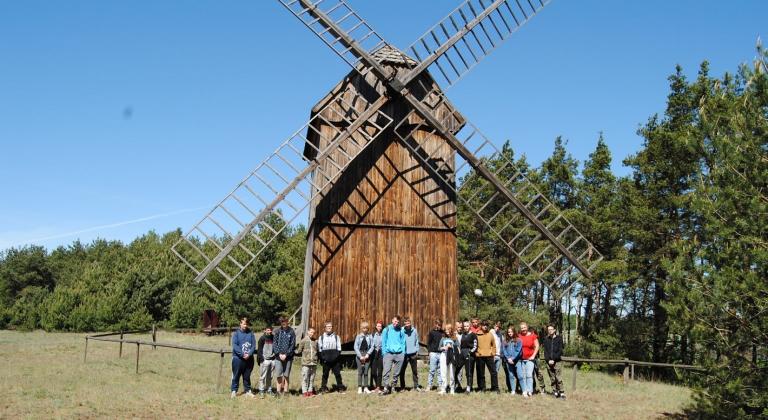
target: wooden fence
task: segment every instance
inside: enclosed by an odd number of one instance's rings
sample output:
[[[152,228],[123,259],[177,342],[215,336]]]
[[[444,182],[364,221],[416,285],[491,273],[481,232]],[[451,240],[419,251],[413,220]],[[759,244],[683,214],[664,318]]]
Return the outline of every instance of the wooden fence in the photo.
[[[576,383],[577,373],[580,366],[585,363],[594,364],[619,365],[623,365],[623,382],[626,386],[630,381],[635,379],[635,366],[654,367],[661,367],[702,371],[705,370],[703,367],[691,365],[638,361],[626,359],[594,359],[570,357],[562,357],[562,361],[568,363],[572,363],[572,374],[571,391],[576,390]]]
[[[136,344],[136,357],[135,372],[139,374],[140,350],[141,346],[151,346],[154,351],[158,347],[192,351],[206,353],[219,354],[220,358],[217,385],[216,383],[217,391],[221,386],[221,380],[223,372],[224,360],[225,354],[232,354],[231,348],[221,348],[217,349],[191,345],[163,342],[157,341],[157,330],[155,324],[151,330],[137,330],[113,332],[90,335],[85,337],[85,345],[83,363],[87,362],[88,343],[92,340],[95,341],[112,342],[119,343],[118,357],[121,358],[123,351],[123,344]],[[132,334],[151,334],[153,340],[149,341],[136,339],[128,339],[124,336]]]
[[[161,342],[157,341],[157,330],[155,325],[151,330],[135,330],[104,333],[89,335],[85,337],[85,346],[83,362],[87,363],[88,344],[90,340],[119,343],[118,358],[122,357],[123,349],[123,344],[136,344],[136,359],[135,372],[139,374],[140,349],[142,345],[151,346],[154,350],[159,347],[208,353],[219,354],[220,358],[219,369],[216,389],[220,389],[224,363],[224,356],[233,352],[228,348],[209,348],[198,346]],[[622,359],[595,359],[571,357],[563,357],[561,362],[572,363],[571,393],[576,389],[577,372],[582,364],[623,365],[623,381],[625,385],[635,378],[635,366],[652,367],[662,367],[689,370],[704,371],[704,367],[682,364],[660,363]],[[152,341],[133,339],[126,339],[125,335],[132,334],[151,334]],[[423,360],[428,359],[428,354],[420,349],[419,358]],[[342,356],[354,356],[354,351],[341,351]],[[222,330],[227,329],[223,326]]]

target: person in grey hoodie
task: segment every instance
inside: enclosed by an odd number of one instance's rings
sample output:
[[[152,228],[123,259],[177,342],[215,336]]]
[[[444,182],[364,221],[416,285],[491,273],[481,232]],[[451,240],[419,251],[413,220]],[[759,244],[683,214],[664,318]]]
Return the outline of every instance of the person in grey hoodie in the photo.
[[[240,321],[240,328],[233,333],[232,340],[232,365],[231,398],[235,398],[238,390],[240,378],[241,376],[246,396],[252,396],[251,385],[250,379],[254,364],[253,356],[255,348],[255,339],[253,334],[249,328],[249,320],[244,316]]]
[[[415,326],[413,326],[409,317],[405,317],[403,320],[404,324],[403,330],[405,334],[406,344],[405,354],[402,368],[401,368],[399,377],[400,381],[400,388],[405,390],[405,381],[406,369],[410,364],[413,381],[413,390],[421,390],[419,383],[417,364],[419,348],[419,335]]]
[[[356,356],[356,360],[358,377],[358,394],[366,393],[370,393],[368,377],[368,373],[371,363],[371,355],[374,350],[372,337],[369,333],[369,323],[365,321],[361,323],[360,328],[361,332],[356,337],[353,345]]]
[[[272,374],[274,370],[275,362],[275,356],[273,346],[273,340],[272,327],[267,326],[258,341],[257,350],[257,361],[260,367],[259,390],[259,394],[263,399],[265,391],[272,395]]]

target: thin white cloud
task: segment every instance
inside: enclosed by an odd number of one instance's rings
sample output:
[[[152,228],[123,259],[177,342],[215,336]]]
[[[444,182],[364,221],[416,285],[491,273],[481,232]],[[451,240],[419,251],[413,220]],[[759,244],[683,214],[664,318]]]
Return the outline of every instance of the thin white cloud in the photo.
[[[3,247],[15,247],[69,237],[87,233],[95,232],[148,221],[185,213],[206,209],[209,207],[200,207],[183,209],[134,219],[86,228],[70,232],[56,234],[40,237],[33,239],[23,240],[16,243],[5,246]]]

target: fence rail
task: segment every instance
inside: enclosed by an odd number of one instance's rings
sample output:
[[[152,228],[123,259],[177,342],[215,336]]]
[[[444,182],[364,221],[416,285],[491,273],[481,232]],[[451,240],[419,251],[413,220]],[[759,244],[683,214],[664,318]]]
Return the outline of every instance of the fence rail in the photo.
[[[154,349],[158,347],[186,350],[205,353],[218,354],[220,358],[218,377],[216,387],[217,391],[221,386],[221,381],[223,370],[225,354],[232,354],[231,348],[213,348],[191,345],[157,341],[157,330],[154,324],[152,330],[136,330],[102,333],[85,336],[85,346],[83,362],[87,362],[88,345],[89,341],[115,342],[120,344],[118,357],[122,357],[123,344],[136,344],[136,365],[135,372],[139,374],[140,349],[141,345],[150,346]],[[671,368],[698,371],[705,371],[703,367],[694,365],[640,361],[625,359],[598,359],[571,357],[562,357],[561,361],[565,363],[571,363],[573,371],[571,385],[571,391],[576,390],[576,379],[579,366],[586,363],[592,364],[623,365],[623,381],[625,385],[635,378],[635,366]],[[128,339],[123,336],[132,334],[152,334],[152,340]],[[419,358],[423,360],[428,359],[428,354],[420,349]],[[345,350],[340,353],[344,356],[355,355],[354,351]],[[223,330],[228,328],[224,327],[218,329]]]
[[[140,350],[141,346],[151,346],[153,350],[159,347],[193,351],[197,352],[219,354],[220,358],[216,390],[220,389],[223,371],[225,354],[231,354],[232,350],[228,348],[211,348],[199,346],[157,341],[157,330],[154,324],[151,330],[135,330],[104,333],[89,335],[85,337],[85,345],[83,363],[87,362],[88,345],[90,341],[98,341],[119,343],[119,349],[118,358],[122,357],[123,344],[136,344],[136,356],[135,373],[139,374]],[[123,337],[128,334],[151,334],[152,340],[150,341],[138,339],[127,339]]]
[[[578,369],[580,365],[585,363],[594,364],[619,365],[623,365],[623,382],[625,385],[635,378],[635,366],[652,367],[662,367],[689,370],[703,371],[706,369],[700,366],[682,364],[662,363],[630,360],[628,359],[597,359],[570,357],[562,357],[562,362],[571,363],[573,368],[571,388],[572,391],[576,389],[576,381]]]

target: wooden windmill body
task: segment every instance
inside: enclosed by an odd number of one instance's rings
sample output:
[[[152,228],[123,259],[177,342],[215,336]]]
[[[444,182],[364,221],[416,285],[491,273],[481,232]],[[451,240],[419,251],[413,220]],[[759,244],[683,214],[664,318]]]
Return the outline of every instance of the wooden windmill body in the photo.
[[[344,342],[353,340],[361,321],[389,320],[395,313],[411,317],[416,325],[430,325],[434,319],[457,320],[459,299],[457,271],[456,214],[456,194],[438,178],[426,171],[421,163],[391,130],[385,130],[351,163],[333,186],[311,203],[309,249],[306,271],[309,278],[304,291],[309,294],[310,310],[308,325],[321,328],[324,321],[332,321]],[[365,90],[375,89],[380,96],[387,87],[371,74],[364,76],[353,70],[313,110],[313,118],[319,111],[326,114],[307,137],[317,148],[323,149],[340,121],[334,116],[349,113],[339,105],[328,106],[328,101],[341,95],[348,95],[349,102],[358,95],[371,94]],[[431,144],[443,148],[435,157],[454,167],[455,154],[442,137],[433,133],[416,131],[413,137],[420,146]],[[396,122],[415,125],[422,121],[409,112],[411,108],[403,101],[391,101],[381,110]],[[383,64],[397,70],[416,64],[389,46],[373,53]],[[330,159],[313,172],[313,179],[321,179],[330,169]],[[349,152],[359,147],[351,136],[341,147]],[[459,114],[447,102],[440,114],[453,117]],[[451,120],[451,130],[458,131],[464,122],[460,116]],[[426,72],[420,77],[434,89],[439,89],[430,75]],[[305,158],[313,159],[315,149],[305,148]],[[423,342],[429,328],[420,328]]]

